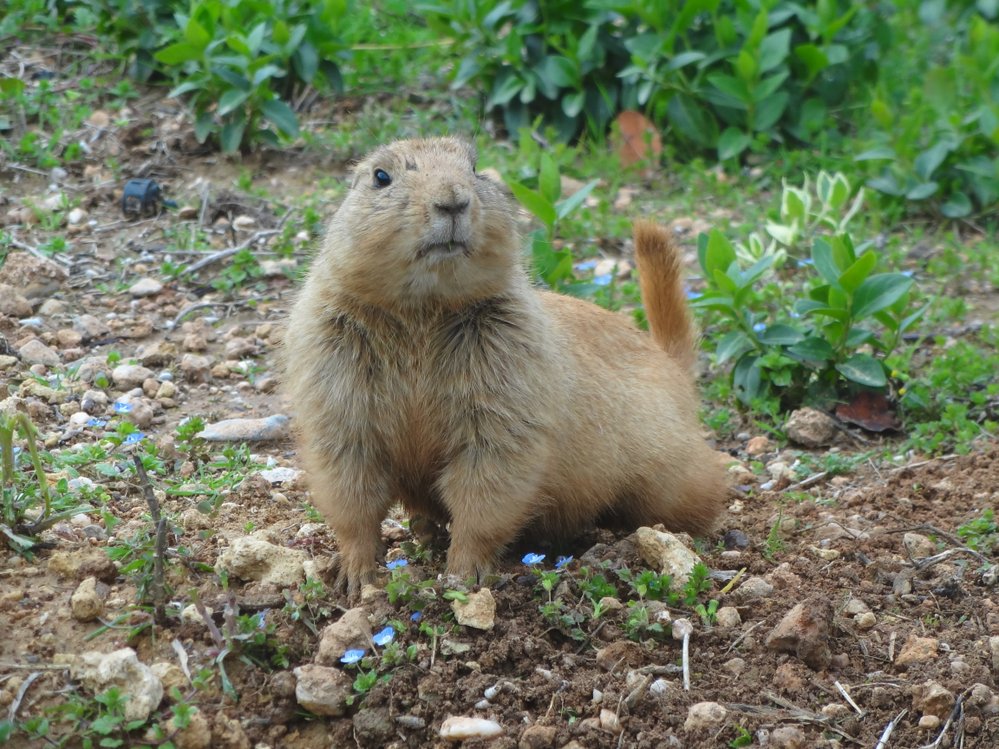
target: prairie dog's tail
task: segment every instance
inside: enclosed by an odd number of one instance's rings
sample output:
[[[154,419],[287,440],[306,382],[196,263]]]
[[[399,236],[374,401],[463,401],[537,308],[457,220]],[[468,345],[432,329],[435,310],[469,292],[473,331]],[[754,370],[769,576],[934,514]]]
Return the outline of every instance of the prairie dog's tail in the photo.
[[[652,334],[657,343],[684,368],[692,369],[696,360],[695,335],[692,318],[686,301],[682,278],[680,254],[666,228],[649,221],[636,221],[633,228],[636,259],[640,277],[641,295]]]

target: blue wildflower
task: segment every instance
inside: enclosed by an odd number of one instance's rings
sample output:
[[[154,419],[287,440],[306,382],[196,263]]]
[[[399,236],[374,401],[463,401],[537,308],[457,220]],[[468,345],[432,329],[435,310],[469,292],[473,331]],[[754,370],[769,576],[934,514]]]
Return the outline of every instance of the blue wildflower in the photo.
[[[610,285],[613,279],[612,274],[604,274],[599,276],[595,276],[592,280],[593,284],[600,286],[605,286]]]
[[[410,620],[414,622],[418,622],[422,620],[423,615],[421,611],[415,611],[410,615]]]
[[[804,258],[797,261],[797,266],[800,267],[810,266],[814,264],[814,260],[810,258]]]
[[[348,649],[340,659],[341,662],[345,664],[350,665],[357,663],[364,657],[366,651],[363,649]]]
[[[132,404],[126,402],[116,401],[113,406],[115,413],[130,413],[133,409]]]
[[[257,625],[258,629],[264,629],[266,625],[266,615],[269,609],[266,609],[259,612],[256,617],[257,619]]]
[[[129,445],[133,445],[138,443],[142,441],[145,437],[144,433],[140,432],[133,432],[125,437],[122,444]]]
[[[597,264],[597,260],[585,260],[575,264],[574,267],[577,271],[584,271],[591,270],[595,268]]]
[[[377,633],[372,638],[373,642],[382,648],[392,642],[395,636],[395,629],[390,625]]]
[[[767,327],[765,323],[760,322],[753,325],[753,330],[756,332],[763,332]]]
[[[699,299],[703,293],[696,291],[688,289],[686,291],[686,298],[691,301]]]
[[[560,556],[556,558],[555,567],[560,570],[573,561],[574,557],[572,556]]]
[[[522,562],[526,565],[531,566],[539,564],[546,558],[546,554],[540,554],[529,552],[522,557]]]
[[[408,560],[404,558],[400,558],[387,562],[386,566],[389,570],[393,570],[399,568],[404,567],[408,565]]]
[[[86,422],[86,427],[96,428],[100,428],[106,426],[107,422],[104,420],[93,417]]]

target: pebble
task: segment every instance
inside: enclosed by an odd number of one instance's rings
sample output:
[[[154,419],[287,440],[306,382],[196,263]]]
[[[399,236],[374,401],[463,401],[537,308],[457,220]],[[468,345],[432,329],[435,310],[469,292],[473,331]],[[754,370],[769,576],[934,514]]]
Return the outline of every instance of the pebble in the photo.
[[[304,580],[303,562],[309,557],[305,551],[272,544],[256,535],[235,538],[229,546],[219,554],[215,567],[218,572],[225,570],[231,575],[244,580],[250,580],[282,587],[295,587]]]
[[[903,535],[903,547],[911,559],[919,559],[931,556],[937,553],[937,548],[931,540],[922,534],[908,532]]]
[[[730,595],[733,601],[739,604],[771,596],[774,590],[773,586],[763,578],[758,576],[753,576],[748,578],[737,588]]]
[[[47,367],[57,367],[61,365],[61,360],[58,354],[52,349],[36,338],[33,338],[20,346],[19,352],[21,359],[30,364],[41,364]]]
[[[772,444],[768,437],[762,435],[758,435],[748,439],[745,450],[746,454],[750,456],[757,456],[769,452],[773,449]]]
[[[372,634],[371,628],[366,609],[359,607],[348,610],[335,622],[328,625],[323,629],[316,658],[317,663],[327,665],[338,664],[340,659],[347,650],[354,649],[365,649],[370,647]]]
[[[935,638],[927,638],[911,635],[902,647],[895,660],[895,666],[907,666],[913,664],[924,663],[934,659],[938,655],[939,641]]]
[[[503,734],[503,728],[499,723],[493,720],[474,717],[458,716],[449,716],[443,722],[439,732],[441,738],[455,742],[469,740],[494,738]]]
[[[90,622],[101,616],[104,611],[104,600],[98,589],[98,583],[96,577],[88,577],[81,582],[71,596],[71,611],[75,620],[82,622]]]
[[[807,448],[815,448],[827,446],[833,441],[837,433],[837,422],[831,417],[823,412],[810,408],[802,408],[791,413],[785,423],[785,433],[790,441]]]
[[[348,698],[353,696],[353,678],[337,668],[315,664],[307,664],[293,669],[296,680],[295,695],[297,703],[306,709],[318,715],[335,717],[343,715],[346,709]]]
[[[259,475],[263,478],[270,484],[294,484],[304,473],[302,470],[289,467],[278,467],[270,469],[260,470]]]
[[[211,369],[212,361],[209,357],[188,353],[182,356],[180,362],[180,368],[186,380],[196,383],[205,383],[209,381],[211,377]]]
[[[551,749],[554,745],[557,738],[557,727],[544,725],[531,725],[524,729],[518,744],[518,749]]]
[[[832,656],[829,644],[829,636],[833,613],[832,605],[826,599],[814,598],[798,604],[789,611],[766,638],[765,644],[769,649],[793,654],[814,670],[821,670],[828,666]]]
[[[135,282],[129,287],[128,292],[132,297],[137,298],[152,296],[160,293],[163,289],[163,284],[156,279],[148,277],[144,277]]]
[[[727,629],[738,627],[743,622],[737,608],[728,606],[718,608],[716,615],[716,622],[719,627]]]
[[[716,702],[707,701],[694,704],[689,709],[684,725],[684,731],[700,731],[717,727],[725,723],[728,715],[727,708]]]
[[[674,585],[681,586],[687,582],[694,567],[702,561],[696,554],[686,547],[678,537],[672,534],[647,527],[640,527],[630,537],[643,560],[651,567],[671,576]]]
[[[208,441],[262,441],[282,439],[290,435],[290,421],[288,417],[282,414],[275,414],[265,418],[239,418],[223,420],[206,426],[198,436]]]
[[[119,364],[111,371],[111,376],[116,386],[124,390],[130,390],[134,388],[141,388],[145,379],[153,377],[152,371],[145,367],[140,365],[128,364]]]
[[[599,719],[600,727],[604,730],[615,735],[622,733],[623,729],[618,714],[610,710],[604,708],[600,710]]]
[[[84,222],[88,215],[87,211],[81,208],[77,207],[70,210],[67,216],[67,221],[69,225],[74,226],[82,224]]]
[[[93,693],[103,692],[112,687],[117,687],[122,694],[123,715],[126,721],[136,721],[145,722],[162,701],[164,691],[162,683],[150,667],[140,662],[134,650],[129,647],[108,653],[88,652],[70,656],[70,673],[72,678],[80,682]]]
[[[949,715],[955,704],[955,694],[935,681],[929,680],[922,684],[911,687],[912,703],[913,710],[925,714],[934,715],[942,719]]]
[[[746,668],[746,661],[740,657],[734,657],[722,664],[722,668],[736,677],[740,676]]]
[[[458,624],[476,629],[488,631],[492,629],[495,623],[496,603],[491,591],[487,588],[483,588],[478,591],[467,594],[467,601],[453,600],[451,606]]]
[[[804,733],[800,727],[796,726],[781,726],[776,728],[771,732],[769,746],[773,749],[804,749],[808,744]]]

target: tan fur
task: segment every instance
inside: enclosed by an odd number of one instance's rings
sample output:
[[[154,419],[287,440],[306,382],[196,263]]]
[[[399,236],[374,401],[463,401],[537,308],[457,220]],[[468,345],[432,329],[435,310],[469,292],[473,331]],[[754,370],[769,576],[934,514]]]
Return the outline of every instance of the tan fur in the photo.
[[[354,591],[373,576],[380,547],[380,523],[396,500],[410,512],[450,523],[449,572],[464,575],[488,572],[498,552],[524,530],[566,537],[597,521],[631,526],[660,523],[677,530],[706,532],[720,511],[726,489],[721,464],[699,434],[696,391],[689,370],[694,357],[692,327],[683,297],[678,258],[665,230],[644,222],[636,227],[636,251],[650,323],[659,346],[622,316],[586,302],[533,288],[524,270],[513,204],[502,186],[474,172],[475,152],[462,141],[447,139],[400,141],[376,151],[357,166],[353,185],[333,219],[290,318],[286,346],[288,389],[293,400],[314,503],[332,525],[341,549],[341,579]],[[392,177],[389,186],[376,185],[377,169]]]

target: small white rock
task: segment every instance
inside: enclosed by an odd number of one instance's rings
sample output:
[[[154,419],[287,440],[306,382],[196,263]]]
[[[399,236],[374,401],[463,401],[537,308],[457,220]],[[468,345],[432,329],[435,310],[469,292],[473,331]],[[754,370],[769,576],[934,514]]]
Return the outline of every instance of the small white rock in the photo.
[[[138,280],[129,287],[128,292],[132,297],[137,298],[151,296],[158,294],[163,290],[163,284],[155,278],[146,277]]]
[[[503,734],[502,726],[496,721],[482,718],[461,716],[450,716],[444,720],[439,733],[440,737],[450,741],[462,741],[472,739],[484,739],[497,737]]]

